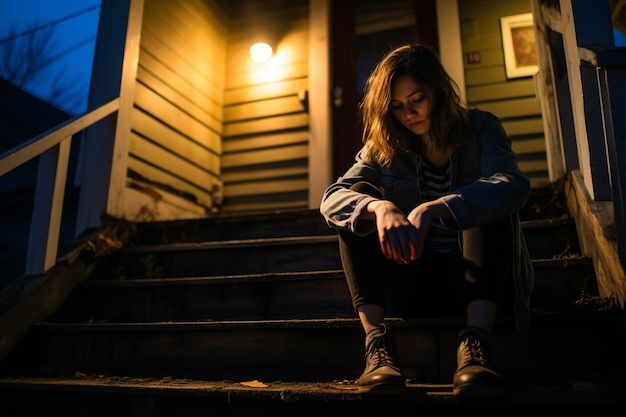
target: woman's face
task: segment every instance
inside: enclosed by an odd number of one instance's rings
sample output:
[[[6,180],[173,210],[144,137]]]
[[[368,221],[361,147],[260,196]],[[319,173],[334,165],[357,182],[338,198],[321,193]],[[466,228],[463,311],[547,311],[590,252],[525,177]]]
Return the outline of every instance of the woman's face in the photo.
[[[417,83],[413,78],[408,75],[400,75],[395,81],[392,88],[390,108],[393,115],[401,124],[414,133],[418,135],[424,135],[428,133],[430,126],[430,111],[431,105],[430,92],[424,84]]]

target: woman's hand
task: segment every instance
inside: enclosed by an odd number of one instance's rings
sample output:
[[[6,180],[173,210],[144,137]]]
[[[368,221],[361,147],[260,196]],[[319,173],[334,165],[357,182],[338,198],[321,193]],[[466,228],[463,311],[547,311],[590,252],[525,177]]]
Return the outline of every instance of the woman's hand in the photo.
[[[452,216],[447,206],[440,200],[433,200],[421,204],[412,210],[407,217],[408,220],[418,232],[420,236],[426,236],[431,226],[433,218],[451,218]],[[419,246],[419,250],[416,259],[420,257],[423,249],[423,238],[422,240],[422,245]]]
[[[392,259],[399,264],[406,264],[420,257],[423,247],[423,238],[415,227],[407,217],[396,205],[389,201],[383,200],[378,200],[369,204],[367,208],[368,212],[375,214],[376,223],[380,246],[385,257]]]

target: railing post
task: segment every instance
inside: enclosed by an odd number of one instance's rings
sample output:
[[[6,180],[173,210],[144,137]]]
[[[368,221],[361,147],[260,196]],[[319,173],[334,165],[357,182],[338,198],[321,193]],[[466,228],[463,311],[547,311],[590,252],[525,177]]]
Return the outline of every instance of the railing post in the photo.
[[[29,235],[29,244],[26,258],[25,275],[41,275],[55,264],[57,258],[57,254],[67,172],[70,150],[71,140],[70,136],[39,156],[39,162],[31,225]]]
[[[608,50],[597,50],[594,55],[597,71],[597,79],[603,118],[603,128],[611,191],[615,225],[615,234],[621,264],[626,267],[626,137],[626,48],[615,48]]]
[[[79,159],[79,170],[77,174],[76,185],[80,186],[80,192],[76,228],[76,235],[80,235],[86,231],[101,227],[102,216],[106,214],[121,218],[124,214],[124,193],[126,184],[127,164],[131,131],[131,115],[133,107],[144,0],[102,1],[89,98],[89,106],[94,107],[119,95],[119,111],[86,131],[86,135]]]

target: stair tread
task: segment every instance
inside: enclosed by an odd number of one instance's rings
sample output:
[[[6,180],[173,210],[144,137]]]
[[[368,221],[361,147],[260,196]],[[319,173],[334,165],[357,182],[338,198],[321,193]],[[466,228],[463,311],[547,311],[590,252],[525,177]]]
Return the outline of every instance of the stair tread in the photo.
[[[230,283],[245,282],[252,280],[256,282],[273,280],[273,281],[310,279],[312,280],[345,278],[343,270],[321,270],[317,271],[304,271],[272,272],[253,274],[242,274],[211,276],[183,277],[150,278],[118,279],[115,278],[90,280],[80,285],[84,287],[136,287],[162,285],[164,286],[173,285],[204,285],[208,283],[213,283],[218,284],[227,281]]]
[[[327,241],[331,242],[337,240],[337,234],[330,228],[328,233],[318,234],[287,236],[269,236],[227,239],[194,241],[182,242],[172,242],[149,244],[139,244],[128,247],[123,250],[126,252],[133,252],[145,250],[144,248],[150,248],[151,251],[161,247],[188,248],[221,247],[248,245],[257,245],[281,243],[307,243],[310,241]],[[566,225],[574,225],[573,219],[568,217],[562,218],[558,218],[527,220],[520,222],[522,229],[532,229]]]
[[[310,236],[267,237],[263,238],[237,239],[229,240],[209,241],[178,243],[156,244],[129,247],[124,249],[124,253],[129,253],[142,252],[147,250],[153,252],[167,251],[169,252],[189,250],[200,250],[235,247],[238,249],[247,247],[258,246],[283,245],[290,245],[316,243],[333,242],[337,241],[337,235],[312,235]]]
[[[488,404],[492,412],[496,406],[587,404],[606,405],[626,402],[624,395],[626,384],[612,377],[601,376],[591,379],[572,381],[563,380],[550,383],[535,381],[524,381],[507,384],[507,391],[502,397],[494,398],[477,403],[464,403],[453,396],[451,384],[433,384],[410,380],[406,381],[407,393],[402,395],[370,398],[359,393],[354,380],[330,381],[323,382],[311,381],[266,381],[262,380],[238,381],[222,380],[216,381],[208,380],[165,377],[138,377],[77,374],[71,377],[22,377],[0,378],[0,387],[6,389],[19,387],[36,390],[47,389],[77,394],[96,393],[101,394],[125,392],[129,395],[136,395],[138,391],[144,396],[162,394],[182,396],[188,398],[196,396],[214,400],[218,398],[227,399],[230,404],[240,400],[253,399],[257,401],[263,399],[276,400],[281,403],[290,402],[310,406],[309,400],[330,404],[339,402],[348,403],[358,399],[372,404],[383,403],[399,405],[416,404],[434,404],[440,409],[446,405],[463,408],[467,412],[467,406],[473,404],[482,408]]]
[[[129,279],[109,278],[100,278],[86,281],[80,285],[84,287],[97,287],[112,286],[127,287],[142,286],[165,285],[201,285],[211,282],[220,283],[228,280],[233,282],[251,280],[273,280],[318,279],[329,279],[344,278],[344,272],[340,269],[324,269],[322,270],[294,271],[282,271],[246,274],[218,275],[171,277],[149,278],[133,278]],[[562,266],[581,266],[590,265],[592,258],[588,256],[578,255],[567,255],[569,256],[540,259],[532,259],[531,262],[534,268],[550,268]]]
[[[322,317],[320,318],[294,319],[229,320],[164,321],[154,322],[79,322],[61,323],[44,321],[35,325],[34,329],[48,329],[52,331],[62,329],[73,331],[88,330],[92,331],[101,330],[105,331],[118,330],[136,331],[141,329],[150,330],[190,330],[201,331],[215,329],[235,328],[240,329],[250,328],[265,329],[271,328],[278,329],[311,328],[360,328],[361,324],[357,317],[336,317],[330,318]],[[616,310],[602,310],[582,307],[577,310],[555,312],[531,311],[532,323],[536,326],[551,326],[557,323],[577,322],[581,323],[611,320],[616,320]],[[449,326],[462,326],[465,322],[465,316],[439,316],[433,317],[386,317],[385,321],[395,328],[414,327]],[[514,316],[502,314],[496,320],[496,326],[514,325]]]

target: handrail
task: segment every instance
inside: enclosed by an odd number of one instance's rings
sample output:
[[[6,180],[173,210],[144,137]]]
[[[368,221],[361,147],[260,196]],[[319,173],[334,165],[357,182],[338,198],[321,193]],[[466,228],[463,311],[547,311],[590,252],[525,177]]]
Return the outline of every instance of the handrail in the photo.
[[[624,100],[624,91],[626,91],[626,47],[593,47],[585,48],[579,47],[578,51],[582,61],[586,62],[594,68],[597,94],[602,116],[602,132],[606,153],[609,180],[615,225],[618,254],[621,264],[626,267],[626,178],[623,174],[626,168],[626,162],[622,157],[626,151],[623,141],[619,139],[626,131],[626,122],[623,116],[625,107]]]
[[[119,110],[119,97],[103,105],[75,117],[5,152],[0,155],[0,177],[36,157],[40,156],[28,245],[25,269],[25,275],[40,275],[48,271],[56,262],[59,240],[64,195],[71,142],[73,136]]]
[[[9,172],[61,142],[68,137],[70,137],[94,124],[119,109],[119,98],[117,98],[99,107],[70,119],[47,131],[1,154],[0,155],[0,176]]]

